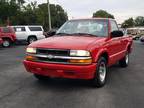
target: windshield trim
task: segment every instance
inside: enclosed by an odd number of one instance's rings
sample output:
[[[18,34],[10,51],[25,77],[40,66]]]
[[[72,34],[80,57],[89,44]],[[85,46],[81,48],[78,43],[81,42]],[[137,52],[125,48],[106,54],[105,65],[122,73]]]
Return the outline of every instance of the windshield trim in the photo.
[[[108,19],[79,19],[75,20],[70,20],[64,23],[56,33],[56,35],[61,34],[73,35],[76,34],[74,35],[79,35],[80,37],[80,34],[92,36],[101,37],[108,37],[109,35],[109,33],[108,30],[109,32],[108,27],[109,23]],[[70,22],[74,22],[72,21],[98,21],[105,22],[107,25],[107,31],[106,35],[99,35],[88,33],[76,33],[78,32],[74,33],[63,33],[59,32],[63,29],[64,26]]]

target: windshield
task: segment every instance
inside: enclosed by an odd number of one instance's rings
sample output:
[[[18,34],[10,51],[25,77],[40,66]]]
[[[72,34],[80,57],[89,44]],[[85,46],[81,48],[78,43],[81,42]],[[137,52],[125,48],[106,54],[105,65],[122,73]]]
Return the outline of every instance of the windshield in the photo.
[[[104,20],[92,19],[94,20],[89,19],[91,20],[72,20],[68,21],[58,30],[56,34],[66,35],[64,34],[70,35],[75,34],[73,35],[79,34],[77,35],[82,35],[86,34],[94,36],[99,36],[104,37],[108,36],[108,21]]]

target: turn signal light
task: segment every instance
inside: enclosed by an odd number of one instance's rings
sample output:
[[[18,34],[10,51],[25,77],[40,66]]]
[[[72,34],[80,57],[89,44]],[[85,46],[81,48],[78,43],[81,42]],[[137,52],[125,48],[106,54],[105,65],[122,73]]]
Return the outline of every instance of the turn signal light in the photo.
[[[37,60],[36,59],[36,57],[28,55],[26,56],[26,60],[31,61]]]
[[[92,63],[92,59],[85,59],[87,60],[82,59],[76,60],[77,59],[73,59],[68,61],[71,63],[78,64],[91,64]]]

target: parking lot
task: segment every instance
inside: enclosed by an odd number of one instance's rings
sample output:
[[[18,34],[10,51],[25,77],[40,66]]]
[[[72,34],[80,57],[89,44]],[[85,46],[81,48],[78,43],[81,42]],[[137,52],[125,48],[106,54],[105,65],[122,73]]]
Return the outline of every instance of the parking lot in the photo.
[[[134,49],[132,54],[130,57],[130,63],[129,67],[125,68],[120,68],[117,64],[109,69],[107,84],[103,88],[97,89],[99,88],[93,88],[90,86],[88,81],[77,80],[59,79],[51,79],[45,82],[39,82],[29,73],[27,73],[23,66],[22,62],[24,58],[26,45],[12,46],[14,47],[3,49],[5,48],[0,48],[0,108],[143,108],[144,104],[144,54],[144,45],[138,42],[134,42]]]

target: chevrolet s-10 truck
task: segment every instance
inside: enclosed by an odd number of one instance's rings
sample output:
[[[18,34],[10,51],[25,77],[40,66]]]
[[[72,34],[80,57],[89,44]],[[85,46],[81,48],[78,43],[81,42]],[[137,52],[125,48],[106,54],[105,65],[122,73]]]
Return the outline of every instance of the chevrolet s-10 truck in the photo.
[[[47,78],[63,78],[78,79],[82,79],[89,80],[94,87],[101,87],[105,85],[107,76],[107,68],[113,65],[119,61],[120,67],[127,67],[129,63],[129,55],[132,50],[132,37],[128,35],[124,36],[123,32],[119,30],[117,23],[114,19],[104,18],[94,18],[90,19],[75,19],[67,21],[52,37],[35,42],[29,45],[26,50],[26,59],[24,60],[24,64],[27,71],[33,73],[36,78],[40,80],[43,80]]]

